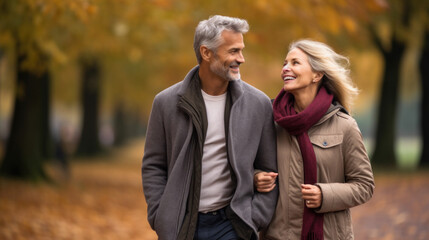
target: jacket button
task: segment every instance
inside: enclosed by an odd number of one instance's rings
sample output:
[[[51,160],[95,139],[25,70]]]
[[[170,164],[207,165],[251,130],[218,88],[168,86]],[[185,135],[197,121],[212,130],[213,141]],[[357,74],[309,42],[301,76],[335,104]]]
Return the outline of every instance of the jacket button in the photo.
[[[323,146],[327,146],[328,144],[325,140],[323,143]]]

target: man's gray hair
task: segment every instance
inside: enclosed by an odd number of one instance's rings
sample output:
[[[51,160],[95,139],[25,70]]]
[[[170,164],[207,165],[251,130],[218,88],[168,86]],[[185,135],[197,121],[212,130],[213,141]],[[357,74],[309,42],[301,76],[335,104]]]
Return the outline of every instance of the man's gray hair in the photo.
[[[209,49],[216,52],[217,48],[222,44],[221,39],[221,33],[225,30],[230,30],[235,32],[244,34],[249,30],[249,26],[246,20],[237,18],[229,17],[225,16],[215,15],[206,20],[201,21],[196,28],[194,39],[194,49],[197,59],[199,65],[202,61],[202,57],[200,51],[200,46],[205,45]]]

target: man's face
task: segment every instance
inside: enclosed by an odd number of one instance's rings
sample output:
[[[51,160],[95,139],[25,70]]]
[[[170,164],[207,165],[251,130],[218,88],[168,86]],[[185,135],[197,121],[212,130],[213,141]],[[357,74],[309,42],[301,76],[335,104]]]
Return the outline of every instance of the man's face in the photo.
[[[222,43],[217,49],[210,64],[210,70],[221,78],[228,81],[236,80],[240,79],[239,65],[245,62],[245,60],[242,53],[244,48],[243,36],[242,34],[227,30],[224,30],[221,35]]]

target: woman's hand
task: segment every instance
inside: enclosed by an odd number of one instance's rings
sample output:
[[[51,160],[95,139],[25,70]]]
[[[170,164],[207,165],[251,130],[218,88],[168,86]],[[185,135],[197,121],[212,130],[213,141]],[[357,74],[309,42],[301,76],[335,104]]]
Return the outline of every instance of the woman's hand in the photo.
[[[309,184],[301,184],[302,198],[304,199],[305,203],[308,208],[318,208],[321,206],[322,202],[322,193],[319,187],[315,185]]]
[[[256,188],[257,191],[262,192],[269,192],[273,190],[275,188],[276,184],[275,184],[278,173],[270,172],[260,172],[254,175],[254,184]]]

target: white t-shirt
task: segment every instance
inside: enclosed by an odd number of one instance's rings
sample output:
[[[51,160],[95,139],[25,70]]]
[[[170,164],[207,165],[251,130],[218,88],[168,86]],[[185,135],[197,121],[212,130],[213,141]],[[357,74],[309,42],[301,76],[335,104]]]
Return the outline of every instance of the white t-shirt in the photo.
[[[216,96],[209,95],[202,90],[202,94],[205,102],[208,124],[206,138],[204,143],[202,161],[202,170],[201,189],[199,211],[202,212],[215,211],[228,205],[232,197],[234,189],[231,176],[227,155],[225,136],[224,116],[227,93]]]

